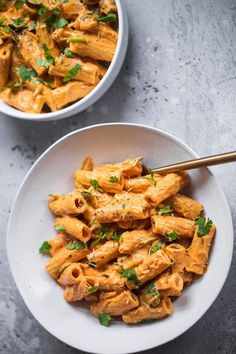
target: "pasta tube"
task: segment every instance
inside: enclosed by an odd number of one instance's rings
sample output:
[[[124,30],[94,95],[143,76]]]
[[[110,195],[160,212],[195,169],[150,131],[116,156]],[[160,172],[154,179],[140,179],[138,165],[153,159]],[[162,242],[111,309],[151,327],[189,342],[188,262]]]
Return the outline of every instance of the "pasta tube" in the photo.
[[[99,302],[92,304],[90,308],[91,308],[92,313],[96,316],[97,316],[103,313],[108,313],[112,316],[119,316],[125,313],[126,312],[138,307],[139,303],[138,297],[129,290],[126,290],[118,294],[116,292],[110,293],[105,293],[100,295],[100,297]]]
[[[148,202],[154,207],[158,206],[161,202],[177,193],[181,188],[189,182],[189,177],[186,171],[181,173],[172,173],[168,174],[156,182],[156,186],[153,186],[149,187],[145,193],[145,197]]]
[[[61,195],[57,195],[53,194],[49,200],[48,203],[49,208],[54,215],[59,216],[70,215],[74,215],[84,213],[87,209],[87,204],[80,192],[76,191],[74,191],[65,196]]]
[[[148,303],[142,302],[141,302],[140,306],[122,315],[122,318],[124,322],[129,323],[138,323],[144,320],[159,319],[171,314],[173,311],[173,305],[170,299],[171,298],[165,298],[160,301],[160,304],[156,307],[152,307],[147,304]]]
[[[171,274],[167,271],[159,276],[155,282],[156,288],[157,286],[158,291],[160,291],[161,296],[165,297],[170,296],[179,296],[183,288],[184,283],[181,275],[177,273],[173,273]]]
[[[119,241],[120,246],[119,247],[119,252],[122,253],[133,253],[133,251],[146,245],[157,239],[157,236],[152,233],[152,230],[135,230],[133,231],[129,231],[122,234]]]
[[[66,233],[79,240],[83,242],[87,242],[91,237],[91,232],[88,226],[86,225],[81,221],[75,217],[67,216],[62,216],[64,217],[59,217],[55,219],[54,226],[55,228],[59,228],[66,232]]]
[[[193,220],[194,220],[198,217],[199,217],[203,209],[203,205],[192,199],[183,195],[178,193],[171,199],[171,205],[175,212],[181,216],[188,219]]]
[[[89,254],[87,256],[87,260],[88,258],[89,262],[92,262],[96,264],[96,267],[99,267],[106,264],[107,263],[111,260],[118,257],[120,253],[119,252],[119,247],[118,242],[114,241],[107,241],[107,242],[103,244],[103,245],[95,249]]]
[[[152,229],[153,233],[159,234],[165,236],[169,234],[167,233],[174,232],[180,236],[188,238],[192,238],[194,233],[194,221],[178,217],[170,216],[163,216],[157,215],[152,217]]]
[[[198,236],[198,227],[196,227],[193,240],[191,245],[188,250],[188,254],[190,259],[189,262],[188,266],[186,268],[187,271],[201,275],[205,273],[207,269],[209,252],[215,233],[216,229],[215,225],[212,225],[210,230],[209,233],[204,236]]]

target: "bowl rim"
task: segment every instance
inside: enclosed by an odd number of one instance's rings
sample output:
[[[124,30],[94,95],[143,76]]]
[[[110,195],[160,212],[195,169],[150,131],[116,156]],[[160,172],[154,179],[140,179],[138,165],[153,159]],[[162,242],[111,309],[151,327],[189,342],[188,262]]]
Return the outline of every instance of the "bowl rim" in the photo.
[[[23,187],[28,178],[40,161],[46,156],[48,152],[55,148],[56,146],[74,135],[79,134],[84,131],[87,131],[95,129],[101,129],[108,126],[116,126],[118,127],[123,126],[136,127],[148,130],[152,132],[161,134],[186,149],[194,157],[198,158],[199,156],[197,153],[179,138],[161,129],[154,127],[141,124],[120,122],[113,122],[111,123],[101,123],[78,129],[65,135],[56,141],[42,153],[29,170],[21,183],[11,207],[11,211],[8,222],[6,242],[8,265],[9,263],[10,270],[18,290],[26,306],[38,323],[52,335],[62,342],[78,350],[82,350],[88,353],[102,353],[98,351],[94,352],[87,351],[83,348],[79,348],[75,346],[68,340],[59,338],[55,332],[50,329],[35,316],[34,308],[27,304],[23,295],[24,291],[20,288],[20,283],[13,272],[13,267],[11,263],[10,248],[10,229],[12,221],[13,210],[15,209],[15,205]],[[230,245],[229,249],[231,250],[228,262],[225,266],[224,276],[218,282],[219,286],[216,292],[211,297],[207,304],[202,306],[202,309],[197,314],[190,324],[185,325],[185,327],[179,328],[175,331],[175,334],[171,335],[166,339],[162,339],[157,346],[146,347],[138,350],[137,349],[129,351],[111,351],[112,354],[126,354],[137,353],[141,351],[156,348],[162,345],[170,342],[186,332],[189,329],[197,322],[201,319],[201,318],[211,307],[220,293],[227,279],[230,270],[233,254],[234,236],[232,218],[228,202],[222,189],[215,176],[208,168],[203,168],[209,172],[210,177],[213,177],[213,181],[218,189],[221,197],[224,200],[225,206],[224,212],[229,222],[229,230],[228,234]]]
[[[128,44],[128,18],[126,8],[123,0],[115,0],[117,8],[118,19],[119,23],[118,32],[118,39],[114,55],[112,60],[104,76],[96,86],[84,97],[65,108],[60,109],[54,112],[44,113],[30,113],[24,112],[13,107],[4,102],[1,98],[0,100],[0,112],[14,118],[28,121],[43,122],[56,120],[61,119],[72,116],[79,113],[83,111],[92,105],[101,98],[110,87],[113,83],[119,72],[124,62]]]

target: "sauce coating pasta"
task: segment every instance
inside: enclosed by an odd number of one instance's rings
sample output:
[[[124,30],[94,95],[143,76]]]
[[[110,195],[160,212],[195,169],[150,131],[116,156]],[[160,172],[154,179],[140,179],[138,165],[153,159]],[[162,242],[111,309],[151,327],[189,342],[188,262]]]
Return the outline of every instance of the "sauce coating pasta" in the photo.
[[[210,248],[214,238],[216,228],[212,221],[202,216],[204,205],[178,192],[190,181],[188,173],[173,173],[162,176],[142,176],[142,165],[139,158],[127,160],[121,163],[111,164],[95,167],[91,157],[86,157],[80,169],[75,172],[75,190],[66,195],[52,194],[49,199],[48,206],[55,218],[54,227],[58,233],[57,237],[44,242],[40,248],[40,254],[48,253],[51,257],[46,264],[46,270],[64,290],[64,299],[69,302],[85,301],[89,303],[92,314],[96,316],[101,324],[107,326],[114,317],[122,319],[126,323],[134,324],[146,320],[156,320],[172,314],[174,307],[173,300],[181,294],[185,287],[192,282],[195,276],[203,275],[207,270]]]

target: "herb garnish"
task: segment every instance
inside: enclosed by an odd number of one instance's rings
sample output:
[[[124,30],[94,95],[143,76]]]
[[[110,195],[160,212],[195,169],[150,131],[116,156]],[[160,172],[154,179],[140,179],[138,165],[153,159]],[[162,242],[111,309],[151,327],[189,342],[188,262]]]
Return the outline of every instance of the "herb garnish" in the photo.
[[[121,233],[116,231],[117,232],[115,232],[111,235],[111,239],[112,239],[118,242],[121,236]]]
[[[128,268],[124,270],[121,274],[121,278],[127,278],[128,282],[132,282],[136,285],[139,285],[140,284],[140,280],[138,278],[136,274],[136,271],[133,269],[128,269]]]
[[[172,242],[181,238],[180,237],[175,231],[169,231],[171,232],[167,232],[167,237],[169,242]]]
[[[96,292],[99,287],[97,286],[93,286],[88,290],[91,295],[93,293]]]
[[[14,25],[19,26],[23,24],[24,22],[24,18],[23,17],[19,17],[19,18],[13,20],[14,24]]]
[[[164,207],[159,209],[158,212],[159,215],[167,214],[172,212],[173,210],[170,205],[168,205],[164,206]]]
[[[150,248],[150,252],[151,254],[154,253],[162,248],[163,242],[161,241],[160,240],[157,244]]]
[[[87,39],[83,37],[72,37],[67,40],[68,43],[75,42],[83,43],[87,43]]]
[[[55,227],[55,230],[58,231],[65,231],[65,227],[61,225],[59,225]]]
[[[154,178],[153,174],[149,175],[151,176],[144,176],[143,178],[149,181],[156,187],[156,180]]]
[[[99,314],[98,318],[101,325],[108,327],[110,322],[112,319],[112,318],[108,313],[104,313],[100,315]]]
[[[117,21],[117,17],[116,14],[112,13],[108,14],[107,16],[101,17],[97,19],[97,22],[115,22]]]
[[[54,9],[52,13],[52,16],[48,18],[45,22],[47,27],[49,30],[54,27],[55,28],[60,29],[58,28],[62,28],[69,23],[68,22],[66,19],[60,18],[59,19],[60,11],[58,9]]]
[[[80,250],[84,248],[85,248],[86,244],[81,241],[73,241],[69,243],[66,248],[68,250]]]
[[[90,184],[95,190],[98,189],[99,184],[97,180],[93,179],[91,179],[90,182]]]
[[[195,225],[198,225],[198,229],[197,233],[198,237],[201,237],[209,233],[210,230],[212,226],[213,222],[208,217],[207,219],[203,217],[197,217],[195,221]]]
[[[103,227],[100,227],[98,237],[92,242],[91,246],[93,247],[102,240],[104,239],[108,232],[108,230]]]
[[[63,79],[63,82],[67,82],[71,81],[73,77],[77,74],[81,67],[81,65],[80,64],[76,64],[73,68],[69,70],[69,71],[65,76]]]
[[[37,58],[36,60],[36,64],[41,67],[46,67],[46,69],[49,65],[48,61],[44,59],[40,58]]]
[[[42,47],[44,51],[44,55],[47,60],[47,61],[49,64],[54,65],[55,63],[55,59],[51,54],[46,44],[42,44],[41,47]]]
[[[72,52],[70,51],[68,47],[67,46],[64,50],[64,55],[68,58],[73,58],[74,56]]]
[[[16,4],[15,2],[15,7],[18,9],[22,8],[23,6],[26,2],[26,0],[17,0]]]
[[[31,81],[33,79],[31,78],[37,75],[35,74],[37,74],[35,70],[31,69],[26,69],[28,68],[23,65],[20,65],[19,70],[19,74],[22,80],[27,80]]]
[[[122,205],[121,203],[121,208],[124,209],[125,209],[126,205],[124,202]]]
[[[45,14],[48,10],[48,9],[42,2],[39,6],[39,10],[38,8],[37,13],[41,16]]]
[[[109,182],[114,183],[119,183],[119,180],[117,176],[112,176],[114,175],[110,176],[109,181]]]
[[[45,254],[48,253],[51,247],[51,245],[47,242],[49,241],[44,241],[39,249],[39,253],[41,254]]]
[[[18,87],[22,86],[22,81],[19,81],[13,84],[5,85],[4,88],[20,88]]]

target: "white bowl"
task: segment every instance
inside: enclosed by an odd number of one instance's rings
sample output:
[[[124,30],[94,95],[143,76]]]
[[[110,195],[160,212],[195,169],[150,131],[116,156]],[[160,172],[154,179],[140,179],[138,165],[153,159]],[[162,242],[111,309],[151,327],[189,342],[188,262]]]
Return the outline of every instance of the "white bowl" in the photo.
[[[172,316],[162,320],[134,326],[129,326],[117,321],[108,328],[101,326],[87,308],[68,304],[64,299],[62,290],[47,273],[44,268],[47,257],[39,255],[38,249],[43,241],[54,236],[53,219],[47,207],[48,193],[67,193],[73,189],[73,172],[80,166],[84,156],[91,155],[97,164],[118,161],[137,156],[143,155],[147,163],[153,167],[197,157],[196,153],[178,139],[160,130],[135,124],[114,123],[97,125],[75,131],[67,135],[54,144],[38,159],[25,178],[20,188],[13,206],[8,228],[7,249],[11,270],[19,290],[30,311],[43,327],[60,340],[78,349],[95,353],[111,354],[136,352],[158,346],[175,338],[191,327],[209,308],[218,295],[226,279],[230,266],[233,247],[233,233],[231,216],[227,202],[221,188],[207,168],[191,172],[191,187],[188,193],[204,204],[206,213],[214,222],[217,226],[217,233],[211,253],[208,272],[201,278],[185,289],[183,293],[174,303],[175,310]]]
[[[92,91],[86,96],[82,99],[74,103],[67,107],[60,110],[54,112],[38,114],[28,113],[23,112],[12,107],[0,100],[0,112],[11,116],[16,118],[33,121],[51,121],[60,119],[71,116],[80,112],[86,109],[90,106],[94,104],[97,100],[101,98],[110,87],[114,81],[118,74],[123,64],[125,57],[127,49],[128,41],[128,22],[126,10],[124,4],[124,0],[115,0],[117,8],[119,25],[118,41],[113,59],[106,73],[102,79]]]

